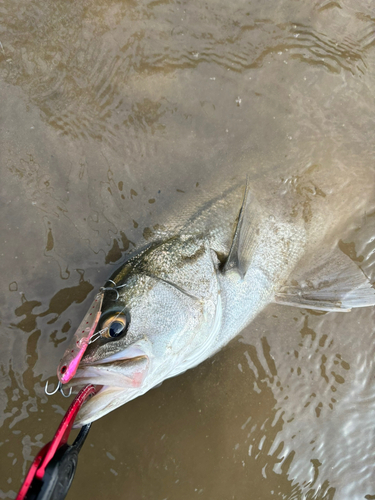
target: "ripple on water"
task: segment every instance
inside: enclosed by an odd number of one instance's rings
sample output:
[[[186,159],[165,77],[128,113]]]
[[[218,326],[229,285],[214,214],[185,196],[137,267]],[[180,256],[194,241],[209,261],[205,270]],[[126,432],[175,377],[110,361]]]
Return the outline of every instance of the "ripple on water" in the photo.
[[[16,270],[13,262],[2,303],[0,406],[4,434],[11,437],[2,443],[2,478],[15,478],[6,497],[15,498],[16,483],[47,436],[52,436],[63,409],[44,397],[42,380],[53,372],[67,336],[74,330],[92,290],[110,274],[112,265],[135,243],[151,236],[163,220],[149,221],[160,205],[159,189],[178,206],[194,175],[210,169],[220,187],[219,165],[232,166],[226,155],[231,144],[237,156],[250,151],[243,161],[259,176],[269,161],[267,151],[275,151],[271,164],[307,165],[317,148],[323,151],[322,162],[339,161],[354,170],[358,164],[373,166],[374,1],[301,1],[297,10],[294,2],[156,2],[101,2],[85,0],[76,3],[14,0],[1,7],[0,77],[14,90],[13,101],[1,103],[8,119],[1,131],[5,143],[6,167],[1,188],[12,202],[1,212],[8,221],[26,220],[19,240],[14,226],[10,255],[28,240],[31,254]],[[354,500],[373,497],[374,432],[372,423],[374,400],[374,311],[364,310],[345,315],[323,314],[272,306],[246,330],[233,358],[227,350],[197,369],[165,384],[164,392],[152,392],[126,410],[127,426],[119,412],[98,423],[96,438],[102,448],[118,445],[116,471],[99,483],[118,495],[121,478],[137,498],[149,496],[148,484],[139,480],[147,467],[149,485],[180,499],[183,490],[189,499],[203,488],[190,489],[193,475],[215,499],[227,495],[228,485],[235,498],[247,498],[250,489],[266,499],[279,492],[285,498]],[[356,233],[342,240],[342,247],[375,282],[374,215],[373,207]],[[104,474],[100,454],[96,462],[90,454],[87,460],[86,479],[94,470]],[[163,171],[162,186],[151,181],[156,170]],[[116,440],[113,444],[113,428],[122,429]],[[89,497],[91,483],[79,491]],[[280,133],[288,146],[274,140]],[[30,228],[31,217],[41,221]]]
[[[318,65],[333,73],[348,72],[353,75],[363,74],[373,69],[366,62],[368,51],[372,53],[375,37],[372,19],[362,15],[348,22],[347,12],[337,4],[311,17],[309,24],[300,22],[301,14],[293,13],[295,20],[280,23],[280,8],[264,17],[262,7],[216,6],[214,22],[205,5],[185,6],[183,13],[177,5],[159,5],[148,9],[144,5],[118,3],[107,9],[101,8],[91,1],[82,2],[72,10],[60,3],[52,5],[40,0],[31,4],[14,2],[7,7],[7,24],[11,37],[2,40],[12,58],[12,63],[2,72],[7,81],[22,87],[40,108],[46,121],[62,133],[76,140],[92,140],[105,143],[113,148],[123,144],[128,153],[134,155],[152,155],[154,144],[152,136],[157,132],[161,135],[172,114],[176,112],[176,103],[164,99],[165,87],[186,71],[204,74],[208,66],[212,74],[229,70],[239,73],[262,66],[266,60],[282,57],[286,61],[296,59],[311,66]],[[150,141],[138,140],[139,133],[148,133]],[[184,36],[175,26],[179,20]]]
[[[255,343],[245,336],[241,342],[252,343],[245,352],[249,367],[255,377],[256,392],[263,391],[264,383],[271,388],[276,401],[275,408],[282,421],[268,454],[277,455],[281,460],[274,469],[280,471],[286,457],[293,451],[293,458],[289,463],[288,476],[307,495],[317,495],[316,498],[324,498],[323,489],[338,498],[359,499],[374,493],[370,491],[375,469],[375,433],[373,425],[373,415],[375,407],[375,390],[373,382],[375,375],[375,312],[373,308],[356,309],[349,313],[317,313],[301,310],[295,312],[293,320],[286,310],[273,306],[268,313],[268,320],[263,316],[256,319],[252,327],[260,325],[266,335]],[[373,279],[374,267],[374,223],[371,211],[351,236],[356,260],[361,255],[360,262],[367,274]],[[281,336],[266,333],[277,327],[278,331],[290,332]]]

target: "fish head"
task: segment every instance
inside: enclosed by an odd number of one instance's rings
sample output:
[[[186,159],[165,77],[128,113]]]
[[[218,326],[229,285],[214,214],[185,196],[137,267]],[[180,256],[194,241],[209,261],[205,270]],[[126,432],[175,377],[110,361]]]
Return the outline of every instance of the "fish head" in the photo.
[[[97,419],[121,405],[144,393],[164,380],[198,364],[206,357],[221,318],[217,273],[217,263],[208,246],[202,241],[184,241],[174,238],[128,261],[112,278],[113,288],[105,288],[100,319],[95,332],[70,383],[74,386],[90,383],[101,387],[98,393],[82,407],[76,421],[77,427]]]

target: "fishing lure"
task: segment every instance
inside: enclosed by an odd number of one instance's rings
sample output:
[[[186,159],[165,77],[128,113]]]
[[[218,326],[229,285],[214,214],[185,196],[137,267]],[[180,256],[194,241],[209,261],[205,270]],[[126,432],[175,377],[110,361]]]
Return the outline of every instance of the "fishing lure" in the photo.
[[[92,304],[73,337],[74,339],[69,348],[65,352],[61,360],[57,370],[57,375],[60,383],[65,384],[71,380],[75,374],[85,351],[90,342],[90,340],[94,333],[98,324],[101,315],[101,311],[105,289],[102,289],[96,296]]]

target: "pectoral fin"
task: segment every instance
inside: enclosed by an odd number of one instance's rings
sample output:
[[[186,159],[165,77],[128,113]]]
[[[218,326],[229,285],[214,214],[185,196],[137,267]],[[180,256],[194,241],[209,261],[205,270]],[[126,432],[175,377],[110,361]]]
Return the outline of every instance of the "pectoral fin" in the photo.
[[[231,269],[237,269],[242,277],[244,277],[249,267],[255,248],[255,235],[257,234],[260,221],[260,210],[254,196],[250,191],[248,183],[246,183],[245,193],[239,214],[229,254],[223,270],[225,272]]]
[[[355,307],[375,306],[375,290],[361,269],[347,256],[337,249],[332,253],[327,252],[314,259],[306,259],[274,296],[276,303],[324,311],[349,311]]]

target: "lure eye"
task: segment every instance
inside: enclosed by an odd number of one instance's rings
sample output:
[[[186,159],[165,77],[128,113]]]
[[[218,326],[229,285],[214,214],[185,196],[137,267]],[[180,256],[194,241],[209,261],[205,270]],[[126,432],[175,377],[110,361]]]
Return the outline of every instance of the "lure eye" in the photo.
[[[126,316],[119,315],[115,315],[106,319],[102,327],[104,331],[102,332],[101,336],[105,338],[116,338],[123,334],[127,330],[128,322]]]

